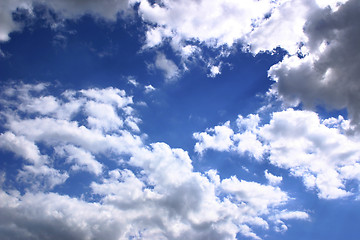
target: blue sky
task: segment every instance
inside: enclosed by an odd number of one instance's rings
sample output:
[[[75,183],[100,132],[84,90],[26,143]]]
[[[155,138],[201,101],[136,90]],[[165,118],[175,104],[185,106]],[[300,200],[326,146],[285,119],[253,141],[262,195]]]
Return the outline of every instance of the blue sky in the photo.
[[[105,1],[87,0],[81,1],[3,0],[0,11],[0,229],[1,239],[282,239],[290,240],[311,239],[358,239],[360,163],[359,48],[359,2],[354,0],[285,0],[169,1],[127,0]]]

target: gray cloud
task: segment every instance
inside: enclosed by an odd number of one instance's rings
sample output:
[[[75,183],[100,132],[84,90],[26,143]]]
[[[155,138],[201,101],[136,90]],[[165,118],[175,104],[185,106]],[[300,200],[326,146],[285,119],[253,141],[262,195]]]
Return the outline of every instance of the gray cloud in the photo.
[[[269,76],[277,82],[272,87],[285,104],[292,105],[296,105],[302,102],[307,107],[311,108],[319,104],[324,105],[330,108],[341,109],[346,108],[348,112],[353,124],[358,125],[360,120],[360,95],[358,94],[360,90],[360,69],[359,65],[360,53],[360,29],[357,24],[360,20],[360,2],[355,0],[351,0],[339,7],[338,11],[332,11],[330,8],[320,9],[310,16],[305,25],[304,30],[308,40],[302,50],[304,57],[300,58],[294,55],[287,57],[281,62],[273,66],[269,71]]]
[[[96,17],[102,18],[107,20],[114,21],[120,14],[126,15],[130,13],[130,0],[106,0],[102,1],[92,0],[79,0],[75,1],[69,0],[5,0],[1,2],[0,13],[0,41],[7,41],[10,39],[9,34],[14,31],[21,30],[22,25],[14,20],[12,14],[19,9],[25,9],[31,14],[34,7],[38,4],[46,6],[53,10],[63,18],[71,19],[75,19],[86,14],[91,14]]]

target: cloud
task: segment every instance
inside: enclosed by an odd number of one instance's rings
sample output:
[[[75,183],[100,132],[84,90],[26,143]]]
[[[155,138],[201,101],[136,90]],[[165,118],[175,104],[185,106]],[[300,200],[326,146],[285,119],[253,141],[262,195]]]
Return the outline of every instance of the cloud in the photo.
[[[163,72],[165,78],[167,82],[171,82],[175,81],[179,77],[180,71],[178,67],[176,65],[172,60],[166,58],[166,56],[162,53],[158,52],[155,59],[155,67]]]
[[[31,6],[29,5],[30,1],[14,0],[15,1],[9,0],[4,0],[1,5],[0,14],[0,42],[4,41],[8,41],[10,39],[9,34],[14,31],[17,31],[21,29],[21,25],[13,20],[13,18],[12,13],[16,11],[18,7],[19,8],[29,9]]]
[[[209,72],[208,76],[214,78],[218,75],[221,74],[221,66],[211,66],[210,69],[210,74]]]
[[[11,132],[0,133],[0,147],[8,151],[14,152],[16,155],[25,159],[31,163],[36,164],[41,164],[45,162],[46,160],[46,156],[41,155],[41,154],[38,148],[33,142],[28,140],[23,136],[17,136],[15,135]]]
[[[265,176],[269,183],[269,184],[274,186],[278,185],[282,182],[283,178],[280,176],[276,176],[268,172],[268,170],[265,170]]]
[[[156,25],[155,28],[150,28],[146,38],[149,45],[153,46],[161,42],[162,39],[169,38],[173,41],[181,45],[175,44],[180,47],[186,46],[185,41],[190,40],[200,41],[212,46],[221,45],[226,44],[230,46],[236,41],[252,30],[252,25],[263,18],[276,4],[272,1],[259,1],[247,0],[240,3],[237,1],[194,1],[190,0],[182,1],[163,1],[162,4],[151,4],[146,0],[140,0],[139,13],[145,21]]]
[[[315,1],[304,0],[293,0],[291,1],[285,1],[278,7],[273,9],[270,16],[264,20],[250,33],[246,37],[245,43],[249,44],[250,51],[256,54],[262,51],[270,51],[276,47],[280,47],[286,50],[291,54],[295,54],[298,50],[299,44],[306,41],[306,37],[303,31],[303,28],[309,14],[318,8]]]
[[[222,125],[214,127],[206,130],[206,132],[197,132],[192,135],[198,141],[195,145],[195,151],[201,154],[206,150],[211,149],[218,151],[235,151],[241,154],[245,153],[249,154],[256,159],[261,159],[262,156],[265,150],[265,148],[258,138],[256,134],[258,125],[260,120],[258,115],[254,115],[250,114],[247,118],[243,118],[240,114],[237,120],[237,126],[240,131],[235,133],[231,128],[229,121]]]
[[[320,119],[318,115],[314,112],[289,109],[282,111],[273,113],[270,122],[260,126],[258,116],[254,115],[250,115],[246,118],[239,116],[237,122],[240,127],[238,132],[231,129],[229,123],[225,126],[221,126],[229,133],[226,137],[226,141],[213,141],[223,136],[223,131],[215,131],[211,137],[207,132],[199,133],[195,133],[194,136],[198,141],[195,146],[195,150],[203,154],[205,150],[210,149],[221,151],[231,151],[243,154],[247,152],[252,153],[257,160],[266,159],[272,164],[277,167],[289,170],[291,175],[302,178],[306,187],[317,191],[319,198],[332,199],[340,198],[360,193],[352,191],[346,187],[346,183],[354,180],[359,182],[359,162],[360,152],[358,147],[360,143],[357,137],[346,135],[346,129],[349,125],[349,121],[340,116],[339,118]],[[247,147],[248,141],[235,136],[246,136],[246,133],[253,137],[254,143],[248,147],[238,150],[244,140]],[[282,177],[277,177],[265,171],[265,174],[271,184],[275,184],[281,181]],[[219,125],[213,129],[219,129]],[[223,146],[224,142],[226,142],[226,147]]]
[[[231,137],[234,133],[232,129],[230,129],[230,122],[227,122],[223,125],[219,126],[215,126],[214,128],[209,129],[208,128],[206,132],[196,133],[193,134],[193,137],[198,141],[195,146],[195,151],[201,154],[207,149],[213,149],[219,151],[229,151],[231,146],[233,145],[233,141],[232,141]],[[213,135],[209,134],[213,133]]]
[[[9,34],[15,31],[21,30],[22,24],[14,20],[12,14],[18,10],[22,9],[32,14],[34,7],[40,4],[49,8],[56,12],[60,17],[67,19],[76,19],[86,14],[90,14],[97,17],[112,21],[115,21],[120,14],[125,15],[129,14],[131,10],[130,6],[132,3],[127,0],[107,0],[103,1],[91,0],[76,1],[66,0],[52,0],[48,1],[42,0],[4,0],[1,5],[0,16],[0,41],[7,41],[10,39]]]
[[[139,84],[136,80],[135,78],[130,76],[129,78],[128,76],[128,83],[134,86],[135,87],[137,87]]]
[[[338,7],[338,11],[333,11],[329,8],[319,9],[311,14],[307,19],[304,29],[307,40],[302,50],[303,57],[299,57],[295,55],[286,57],[283,61],[271,67],[269,71],[269,76],[276,82],[273,86],[273,89],[280,98],[289,106],[296,106],[301,102],[308,108],[312,108],[317,105],[323,105],[329,108],[338,109],[347,109],[353,125],[359,125],[360,113],[358,104],[359,100],[358,96],[359,86],[358,81],[360,73],[358,65],[359,51],[360,46],[359,41],[360,31],[356,23],[359,22],[359,18],[360,6],[358,1],[351,0]]]
[[[149,93],[154,91],[157,89],[151,85],[147,85],[143,87],[145,88],[144,92],[146,93]]]
[[[121,154],[127,153],[131,148],[135,148],[142,144],[140,138],[123,129],[123,118],[130,131],[138,131],[138,119],[128,105],[133,103],[131,97],[126,96],[125,92],[114,88],[81,90],[77,93],[66,91],[59,97],[49,95],[45,96],[47,85],[42,83],[34,85],[19,83],[11,83],[1,91],[2,108],[1,113],[5,120],[3,124],[8,130],[0,135],[2,149],[10,151],[22,158],[27,160],[27,164],[19,172],[18,179],[23,181],[33,188],[52,188],[56,185],[61,184],[69,177],[68,173],[52,167],[57,160],[50,156],[52,151],[65,158],[70,165],[72,170],[84,170],[99,175],[102,171],[102,165],[95,160],[94,154],[104,153],[111,149]],[[75,119],[84,114],[86,127],[80,125]],[[39,149],[39,144],[44,144],[46,148]],[[48,98],[52,107],[48,107]],[[118,134],[108,135],[114,132]]]
[[[308,213],[301,211],[293,211],[283,210],[271,218],[275,223],[275,231],[279,232],[283,232],[287,231],[288,227],[284,222],[283,220],[295,219],[308,220],[310,218]]]
[[[352,165],[356,163],[360,153],[357,149],[358,142],[343,134],[336,128],[330,128],[322,124],[316,113],[305,111],[295,111],[290,109],[286,111],[274,113],[271,121],[261,129],[261,136],[268,142],[270,151],[269,161],[276,166],[287,169],[294,175],[302,178],[306,187],[318,189],[320,198],[338,198],[346,196],[352,193],[346,191],[344,182],[347,178],[339,173],[343,166]]]
[[[187,152],[179,148],[172,148],[165,143],[159,142],[145,145],[138,132],[119,124],[117,130],[103,126],[117,124],[118,119],[89,111],[88,105],[111,106],[118,118],[127,119],[135,118],[132,97],[125,92],[115,88],[100,89],[94,88],[76,91],[68,90],[58,96],[44,94],[49,92],[48,84],[34,85],[19,83],[15,86],[10,83],[3,87],[1,97],[4,132],[0,136],[0,149],[14,152],[25,163],[14,173],[19,183],[27,190],[22,194],[14,187],[7,185],[7,179],[3,177],[0,193],[0,233],[4,239],[126,239],[130,238],[153,239],[235,239],[238,233],[257,239],[261,238],[254,231],[257,226],[267,230],[270,224],[274,224],[273,218],[292,198],[278,187],[239,179],[235,176],[221,180],[215,169],[204,173],[194,171],[191,158]],[[66,188],[67,180],[82,171],[94,174],[81,196],[75,197],[57,193],[54,187],[60,185]],[[56,110],[40,111],[45,96],[57,103],[55,108],[60,108],[75,101],[78,108],[68,108],[68,113],[56,114]],[[87,119],[94,115],[106,125],[94,125]],[[249,126],[258,119],[254,115],[239,125]],[[229,131],[229,125],[225,124],[217,133]],[[41,105],[32,106],[31,101]],[[64,114],[69,118],[61,118]],[[213,143],[221,143],[215,139]]]
[[[78,148],[72,145],[68,145],[64,146],[54,147],[55,153],[62,157],[66,157],[66,163],[72,164],[71,169],[75,171],[84,170],[82,171],[87,171],[96,175],[97,175],[101,174],[103,169],[103,165],[95,159],[95,158],[91,153],[84,150],[80,148]]]

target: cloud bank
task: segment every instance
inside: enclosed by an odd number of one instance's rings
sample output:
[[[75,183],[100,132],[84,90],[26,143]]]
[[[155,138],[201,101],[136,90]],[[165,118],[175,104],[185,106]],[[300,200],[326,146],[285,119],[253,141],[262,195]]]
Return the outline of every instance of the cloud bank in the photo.
[[[261,239],[252,228],[256,226],[266,229],[275,228],[279,225],[275,220],[277,215],[284,212],[290,215],[292,211],[286,209],[286,204],[291,201],[291,197],[277,186],[242,180],[235,177],[221,179],[216,170],[210,170],[204,173],[193,171],[192,160],[184,149],[175,149],[164,143],[159,142],[146,145],[143,140],[144,136],[138,133],[139,127],[132,97],[127,95],[125,91],[116,88],[73,90],[66,90],[57,96],[48,94],[51,85],[43,83],[33,84],[14,83],[4,86],[1,93],[1,120],[5,129],[0,135],[0,148],[17,156],[21,166],[17,171],[2,175],[2,188],[0,192],[1,207],[0,232],[4,239],[126,239],[131,238],[146,239],[236,239],[237,233],[256,239]],[[54,189],[60,186],[66,186],[73,177],[86,173],[92,176],[83,196],[60,194]],[[12,187],[7,184],[12,178],[24,185],[23,190]]]

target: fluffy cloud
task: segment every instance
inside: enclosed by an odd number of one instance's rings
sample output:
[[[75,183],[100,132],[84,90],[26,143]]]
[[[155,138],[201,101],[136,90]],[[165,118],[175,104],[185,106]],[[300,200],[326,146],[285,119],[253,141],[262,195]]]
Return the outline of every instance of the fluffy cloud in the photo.
[[[265,176],[268,181],[270,185],[277,185],[281,183],[283,179],[281,176],[276,176],[268,172],[268,170],[265,170]]]
[[[175,42],[182,44],[181,41],[188,40],[197,40],[212,45],[221,45],[226,44],[230,46],[236,41],[252,30],[252,26],[262,19],[271,9],[277,5],[274,1],[258,1],[248,0],[240,2],[231,0],[225,1],[195,1],[191,0],[181,1],[162,1],[161,5],[156,3],[151,5],[147,0],[140,1],[139,12],[145,21],[156,24],[155,28],[150,28],[147,37],[148,44],[154,45],[161,42],[163,38],[170,38]]]
[[[265,148],[258,138],[256,134],[258,126],[260,120],[258,115],[250,115],[246,118],[241,117],[243,116],[239,116],[237,120],[237,125],[239,132],[236,133],[231,129],[229,120],[224,125],[216,126],[213,128],[207,129],[206,132],[196,133],[193,134],[193,137],[198,141],[195,145],[195,151],[201,154],[207,149],[211,149],[219,151],[235,151],[241,154],[248,153],[256,159],[261,159],[262,156],[265,150]]]
[[[331,108],[341,109],[346,108],[354,125],[358,125],[360,116],[358,103],[359,101],[358,96],[359,86],[358,81],[360,73],[358,65],[359,51],[359,40],[360,32],[356,23],[359,22],[360,5],[358,1],[351,0],[340,6],[337,11],[333,11],[329,8],[319,9],[308,17],[304,30],[308,39],[302,50],[304,57],[292,56],[286,57],[283,61],[273,66],[269,71],[269,76],[277,82],[273,85],[273,89],[284,102],[289,105],[296,105],[301,102],[307,107],[312,107],[316,105],[321,104]]]
[[[195,146],[195,150],[202,153],[207,149],[212,149],[222,151],[234,151],[243,154],[245,151],[233,146],[241,146],[242,142],[248,143],[247,139],[242,140],[236,136],[247,133],[254,137],[255,141],[260,146],[244,148],[258,159],[262,159],[265,152],[269,154],[268,159],[270,163],[278,167],[289,170],[292,175],[302,178],[305,185],[308,189],[317,189],[319,198],[333,199],[347,196],[359,193],[351,192],[346,187],[346,182],[353,180],[359,181],[359,161],[360,153],[359,149],[360,141],[355,137],[345,135],[346,128],[349,127],[349,122],[340,116],[338,119],[333,118],[321,120],[315,112],[288,109],[289,110],[273,113],[270,123],[260,126],[256,115],[250,115],[246,118],[239,116],[237,123],[244,123],[240,129],[249,128],[243,133],[236,133],[229,126],[231,125],[223,126],[228,131],[226,149],[220,143],[217,147],[217,142],[212,140],[218,139],[222,136],[222,132],[217,131],[211,137],[206,133],[197,133],[193,136],[199,141]],[[275,184],[281,181],[281,178],[265,172],[267,178],[271,184]],[[212,141],[207,140],[209,137]]]
[[[95,174],[98,175],[102,173],[103,165],[96,160],[94,156],[90,153],[80,148],[78,148],[72,145],[65,145],[67,146],[63,146],[55,147],[55,153],[62,157],[66,157],[66,162],[70,164],[72,164],[71,169],[76,171],[81,170],[87,171]]]
[[[72,170],[84,170],[99,175],[102,171],[102,166],[95,158],[93,154],[105,153],[109,149],[121,154],[126,153],[142,144],[140,138],[123,129],[123,118],[129,129],[138,128],[136,124],[137,117],[132,114],[132,108],[128,105],[132,103],[132,98],[127,96],[124,91],[112,88],[83,90],[76,93],[69,91],[64,92],[60,98],[45,94],[47,85],[42,83],[33,85],[19,83],[12,87],[7,87],[1,92],[2,112],[5,121],[3,125],[9,130],[0,135],[2,149],[6,149],[27,160],[27,164],[19,172],[18,179],[30,184],[38,182],[44,184],[31,186],[31,188],[52,188],[56,185],[64,182],[68,177],[68,173],[53,168],[56,159],[49,157],[51,151],[66,159]],[[87,126],[81,126],[73,119],[80,116],[85,113]],[[38,144],[45,144],[47,148],[39,148]],[[31,181],[32,178],[37,179],[42,181]],[[115,131],[117,134],[108,135]],[[106,115],[102,110],[107,110]],[[117,115],[121,111],[123,115]]]
[[[4,239],[73,239],[126,239],[130,238],[155,239],[235,239],[238,233],[257,239],[261,238],[252,230],[255,225],[265,229],[277,224],[277,215],[292,198],[278,187],[240,180],[235,176],[222,180],[215,170],[210,170],[206,173],[194,172],[192,162],[186,150],[172,148],[165,143],[153,143],[146,146],[136,132],[122,124],[117,124],[120,118],[125,123],[128,118],[135,117],[132,98],[123,91],[114,88],[73,91],[67,90],[60,96],[46,95],[48,84],[31,85],[19,83],[14,86],[8,84],[1,93],[3,127],[7,130],[0,135],[0,148],[14,153],[26,163],[15,173],[18,183],[25,184],[25,193],[18,192],[16,188],[7,185],[7,179],[2,175],[0,195],[0,232]],[[89,192],[84,192],[80,199],[55,192],[54,187],[58,185],[67,185],[66,181],[80,171],[85,171],[93,174],[88,186]],[[114,118],[94,111],[89,104],[113,109]],[[252,126],[257,130],[258,117],[254,116],[239,122],[239,126]],[[50,110],[42,111],[41,104],[45,98],[57,103]],[[88,120],[89,116],[95,117],[107,125],[97,125]],[[224,125],[222,129],[214,132],[229,131],[229,125]],[[72,101],[76,103],[74,108],[66,108]],[[119,129],[103,127],[115,124]],[[57,114],[58,109],[63,109],[63,114]],[[107,165],[108,160],[114,163]],[[220,141],[212,141],[213,145]]]
[[[230,129],[230,122],[226,122],[224,125],[220,126],[216,126],[213,128],[209,129],[208,128],[206,132],[198,133],[194,133],[193,136],[198,141],[195,146],[195,151],[201,154],[204,150],[209,149],[213,149],[219,151],[226,151],[230,150],[230,149],[233,144],[233,142],[231,138],[232,137],[234,133],[232,129]]]

